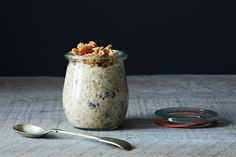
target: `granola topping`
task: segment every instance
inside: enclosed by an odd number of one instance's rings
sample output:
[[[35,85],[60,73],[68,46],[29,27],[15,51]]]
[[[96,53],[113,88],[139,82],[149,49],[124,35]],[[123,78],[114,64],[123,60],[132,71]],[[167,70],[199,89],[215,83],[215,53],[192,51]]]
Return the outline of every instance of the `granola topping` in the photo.
[[[73,48],[70,53],[74,56],[77,56],[84,57],[80,60],[76,60],[76,62],[80,62],[86,64],[88,64],[92,66],[107,67],[115,63],[117,60],[115,59],[118,54],[117,52],[112,49],[112,45],[109,45],[105,47],[103,46],[99,46],[93,41],[88,42],[90,43],[79,43],[77,46],[77,48]]]
[[[88,42],[90,43],[79,43],[77,46],[77,48],[73,48],[71,51],[72,54],[75,55],[83,56],[98,57],[110,57],[115,56],[115,52],[112,49],[112,45],[109,45],[105,47],[101,46],[99,46],[93,41]]]

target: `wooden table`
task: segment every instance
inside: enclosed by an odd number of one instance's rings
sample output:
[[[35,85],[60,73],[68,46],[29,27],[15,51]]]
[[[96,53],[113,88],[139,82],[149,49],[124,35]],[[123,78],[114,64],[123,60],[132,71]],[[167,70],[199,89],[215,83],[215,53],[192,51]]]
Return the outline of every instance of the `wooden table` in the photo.
[[[126,119],[120,128],[112,131],[89,131],[79,130],[72,127],[65,118],[62,106],[62,91],[64,78],[54,77],[0,77],[0,157],[35,157],[54,156],[58,157],[62,156],[66,157],[85,156],[105,156],[109,157],[122,156],[164,156],[189,157],[212,156],[217,157],[236,156],[236,76],[232,75],[153,75],[151,76],[129,76],[128,81],[130,94],[129,109]],[[220,120],[218,125],[214,127],[198,129],[177,129],[160,127],[155,124],[153,114],[155,110],[168,107],[175,107],[177,106],[183,106],[200,107],[213,110],[219,114]],[[130,142],[134,148],[132,151],[126,151],[107,145],[75,137],[57,134],[44,138],[37,139],[25,138],[13,132],[12,126],[21,123],[28,123],[38,125],[44,128],[59,128],[71,131],[102,136],[109,136],[121,138]]]

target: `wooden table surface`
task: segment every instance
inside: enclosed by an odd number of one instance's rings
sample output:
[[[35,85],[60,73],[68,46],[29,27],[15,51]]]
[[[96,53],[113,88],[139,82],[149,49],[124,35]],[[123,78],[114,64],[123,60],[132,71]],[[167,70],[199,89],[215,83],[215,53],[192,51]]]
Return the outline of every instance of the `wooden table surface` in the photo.
[[[193,157],[208,156],[221,157],[236,156],[236,76],[232,75],[154,75],[151,76],[129,76],[128,81],[130,96],[128,113],[126,119],[123,123],[120,128],[112,131],[86,131],[77,129],[72,127],[65,118],[62,106],[62,91],[64,78],[56,77],[0,77],[0,157],[35,157],[54,156],[58,157],[95,156],[114,156],[160,156]],[[218,125],[214,127],[197,129],[182,129],[166,128],[158,126],[154,123],[154,118],[153,113],[159,108],[183,106],[199,107],[214,110],[219,114],[220,120]],[[25,138],[13,132],[12,126],[21,123],[28,123],[40,126],[47,129],[52,128],[60,128],[70,131],[102,136],[110,136],[120,138],[129,141],[134,147],[132,151],[126,151],[104,144],[66,135],[54,134],[46,138],[35,139],[29,138]]]

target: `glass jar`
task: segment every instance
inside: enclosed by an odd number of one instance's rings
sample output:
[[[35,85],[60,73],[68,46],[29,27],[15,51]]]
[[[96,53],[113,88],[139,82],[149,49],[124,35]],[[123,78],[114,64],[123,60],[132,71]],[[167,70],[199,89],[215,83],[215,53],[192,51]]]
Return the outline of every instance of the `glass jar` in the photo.
[[[70,53],[70,52],[65,55],[69,62],[67,68],[64,85],[63,94],[63,106],[65,113],[67,119],[74,127],[83,129],[96,130],[108,130],[117,128],[121,123],[124,119],[127,112],[128,106],[128,91],[124,65],[123,61],[128,57],[123,51],[114,50],[117,55],[112,57],[95,58],[93,57],[76,56]]]

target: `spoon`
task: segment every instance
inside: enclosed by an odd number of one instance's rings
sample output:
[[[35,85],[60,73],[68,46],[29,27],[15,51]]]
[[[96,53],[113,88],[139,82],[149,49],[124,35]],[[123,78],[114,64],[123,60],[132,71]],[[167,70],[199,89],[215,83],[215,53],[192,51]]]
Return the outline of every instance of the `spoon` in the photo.
[[[87,135],[76,133],[74,133],[59,129],[52,129],[46,130],[40,127],[28,124],[20,124],[13,126],[13,128],[15,132],[20,134],[23,136],[33,138],[38,137],[42,137],[49,133],[53,132],[57,133],[61,133],[66,134],[78,136],[85,138],[87,138],[96,141],[108,144],[113,145],[125,150],[131,150],[132,148],[131,144],[126,141],[120,139],[108,137],[103,137]]]

